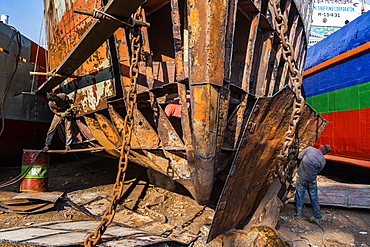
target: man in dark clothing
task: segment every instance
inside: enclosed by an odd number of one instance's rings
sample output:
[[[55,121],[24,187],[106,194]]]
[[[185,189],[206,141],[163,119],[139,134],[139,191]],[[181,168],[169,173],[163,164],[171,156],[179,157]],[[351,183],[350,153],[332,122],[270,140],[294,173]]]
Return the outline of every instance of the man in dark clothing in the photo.
[[[324,155],[331,151],[331,147],[328,145],[321,145],[317,149],[313,147],[308,147],[299,153],[298,157],[301,161],[299,167],[297,171],[296,190],[295,194],[296,210],[295,216],[299,221],[302,217],[302,211],[304,195],[307,189],[309,195],[314,215],[314,218],[309,220],[319,220],[323,218],[320,212],[320,208],[318,200],[317,185],[316,179],[319,172],[325,167],[326,161]]]
[[[50,109],[54,114],[54,116],[48,131],[45,142],[45,146],[42,151],[47,151],[52,141],[53,136],[59,125],[63,122],[65,123],[66,141],[66,151],[70,150],[70,146],[72,142],[72,137],[71,124],[72,116],[70,110],[71,102],[68,97],[65,93],[57,93],[59,94],[51,93],[47,93],[47,99],[49,100],[48,104]]]

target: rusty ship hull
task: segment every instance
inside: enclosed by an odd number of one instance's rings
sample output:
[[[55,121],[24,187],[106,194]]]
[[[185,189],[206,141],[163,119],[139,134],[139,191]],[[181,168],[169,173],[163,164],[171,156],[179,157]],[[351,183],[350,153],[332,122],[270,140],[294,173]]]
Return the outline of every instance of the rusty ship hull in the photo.
[[[75,121],[81,133],[74,141],[73,148],[104,148],[104,154],[120,159],[122,142],[126,141],[124,127],[126,116],[132,113],[133,125],[132,134],[128,140],[130,148],[129,161],[152,169],[168,176],[184,186],[199,204],[206,204],[210,197],[214,183],[220,173],[228,174],[216,211],[210,234],[209,240],[250,218],[277,176],[277,156],[283,147],[283,137],[289,127],[296,93],[292,90],[289,78],[289,63],[285,60],[281,40],[273,20],[275,16],[271,1],[200,1],[196,0],[180,1],[150,0],[146,2],[137,0],[85,1],[44,0],[49,51],[50,77],[38,89],[37,94],[44,94],[49,91],[65,92],[80,108]],[[311,19],[312,1],[291,0],[277,2],[287,20],[287,35],[294,49],[295,63],[298,68],[303,68],[307,46],[307,37]],[[296,133],[295,150],[314,144],[328,122],[305,103]],[[141,20],[149,25],[142,25],[140,31],[140,53],[135,55],[129,17],[140,7]],[[137,63],[137,82],[133,110],[128,111],[131,95],[129,90],[132,80],[132,62]],[[285,178],[282,188],[286,187],[296,164],[285,162],[280,168]],[[179,101],[180,118],[169,115],[166,107],[170,106],[175,98]]]
[[[46,50],[20,33],[16,28],[8,25],[4,22],[0,22],[0,97],[1,101],[0,110],[0,157],[8,157],[22,154],[24,148],[28,148],[41,147],[44,143],[45,134],[48,128],[52,115],[47,105],[47,100],[41,96],[36,97],[22,94],[24,92],[29,92],[36,89],[46,80],[46,76],[30,76],[30,72],[36,69],[38,71],[46,71]]]

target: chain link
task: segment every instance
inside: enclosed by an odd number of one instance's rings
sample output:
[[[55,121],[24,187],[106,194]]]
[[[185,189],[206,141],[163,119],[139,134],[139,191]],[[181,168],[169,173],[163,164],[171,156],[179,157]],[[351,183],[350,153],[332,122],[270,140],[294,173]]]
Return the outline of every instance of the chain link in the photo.
[[[84,246],[89,246],[87,247],[95,246],[101,238],[107,228],[113,221],[118,203],[123,194],[125,173],[129,160],[129,155],[131,147],[130,145],[134,122],[133,113],[137,97],[136,86],[139,73],[139,53],[141,50],[141,45],[140,41],[141,37],[141,30],[139,26],[135,26],[130,29],[131,52],[130,76],[131,80],[129,88],[126,94],[126,115],[124,121],[122,136],[122,144],[120,152],[120,157],[118,167],[118,171],[115,184],[113,184],[111,205],[103,215],[99,225],[94,232],[87,237],[84,242]],[[142,19],[141,12],[141,8],[140,6],[134,15],[134,19],[140,20]]]
[[[286,178],[286,172],[284,176],[284,168],[282,165],[287,159],[289,154],[290,158],[288,162],[288,166],[296,165],[296,162],[291,162],[292,158],[296,156],[297,151],[292,155],[289,149],[292,149],[293,144],[296,138],[295,137],[298,123],[304,110],[305,103],[305,99],[302,95],[301,89],[302,81],[302,74],[297,67],[295,60],[294,50],[292,45],[289,40],[287,33],[288,29],[288,21],[286,16],[282,14],[282,12],[279,6],[279,0],[270,1],[274,15],[273,21],[277,32],[280,36],[283,50],[282,55],[284,60],[288,63],[289,71],[289,81],[293,90],[295,94],[293,105],[293,110],[291,115],[288,129],[285,134],[283,138],[283,146],[280,152],[277,156],[277,172],[282,182],[284,182]]]

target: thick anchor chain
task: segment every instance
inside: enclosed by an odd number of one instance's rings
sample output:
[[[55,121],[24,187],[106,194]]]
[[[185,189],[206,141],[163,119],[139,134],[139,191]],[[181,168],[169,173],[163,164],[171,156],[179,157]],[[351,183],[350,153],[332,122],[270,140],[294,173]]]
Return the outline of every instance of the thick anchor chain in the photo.
[[[283,164],[288,158],[289,155],[288,166],[291,166],[295,164],[295,160],[293,160],[297,152],[289,152],[295,140],[297,128],[298,123],[304,110],[305,103],[305,99],[302,95],[301,89],[302,83],[302,73],[297,67],[295,59],[294,50],[292,45],[289,40],[287,32],[288,30],[288,21],[286,16],[282,14],[282,12],[279,6],[279,1],[269,1],[272,8],[274,16],[273,20],[276,31],[280,37],[283,51],[282,52],[283,59],[287,62],[289,69],[289,81],[294,92],[295,96],[293,104],[293,109],[292,113],[290,117],[289,126],[283,138],[283,146],[280,152],[277,156],[277,172],[280,179],[282,183],[286,181],[286,174],[284,174],[284,168]]]
[[[130,145],[134,122],[133,113],[136,104],[137,96],[136,86],[139,73],[139,54],[141,50],[141,32],[140,27],[135,26],[130,29],[131,51],[130,77],[131,79],[130,85],[126,93],[126,109],[127,113],[124,120],[124,125],[122,133],[122,145],[120,151],[121,152],[118,167],[118,171],[115,184],[113,185],[112,194],[112,198],[110,206],[102,217],[99,225],[94,232],[89,235],[84,241],[84,245],[89,247],[94,246],[98,243],[104,233],[113,220],[116,212],[116,208],[123,194],[125,173],[129,162],[129,154],[131,149]],[[141,19],[141,8],[140,6],[134,16],[135,19]]]

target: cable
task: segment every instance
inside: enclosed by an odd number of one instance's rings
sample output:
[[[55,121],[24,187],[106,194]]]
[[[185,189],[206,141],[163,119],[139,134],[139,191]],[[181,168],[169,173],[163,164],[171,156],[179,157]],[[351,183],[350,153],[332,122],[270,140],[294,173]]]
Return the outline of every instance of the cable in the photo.
[[[323,245],[325,246],[323,247],[326,247],[324,236],[326,232],[325,228],[316,220],[314,220],[313,223],[314,223],[320,227],[323,231],[322,235],[321,236]],[[304,204],[303,203],[303,207],[306,212],[307,215],[310,216],[310,214]],[[318,242],[319,236],[316,240],[315,245],[317,245],[317,240]]]
[[[296,246],[294,242],[299,241],[304,241],[304,239],[294,239],[292,240],[285,240],[285,242],[292,242],[293,246],[294,247]]]
[[[36,72],[36,69],[38,65],[37,65],[38,63],[39,53],[41,41],[41,37],[43,28],[43,25],[44,21],[42,21],[41,24],[40,31],[39,35],[37,48],[35,61],[34,66],[34,72]],[[32,80],[31,89],[30,91],[32,92],[34,88],[35,80],[36,76],[34,75]]]
[[[34,158],[29,165],[27,169],[20,174],[14,178],[4,183],[0,184],[0,188],[6,187],[10,185],[14,184],[19,181],[28,174],[28,173],[32,168],[34,163],[40,154],[40,152],[38,152],[36,156]]]
[[[323,245],[325,246],[323,247],[326,247],[324,236],[326,232],[326,230],[324,228],[319,222],[315,221],[313,222],[320,227],[323,231],[322,235],[321,236]],[[319,236],[316,240],[315,245],[317,245],[317,243]]]

